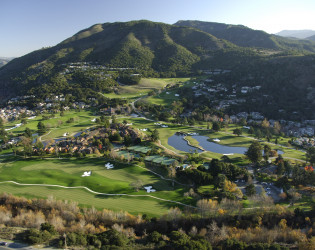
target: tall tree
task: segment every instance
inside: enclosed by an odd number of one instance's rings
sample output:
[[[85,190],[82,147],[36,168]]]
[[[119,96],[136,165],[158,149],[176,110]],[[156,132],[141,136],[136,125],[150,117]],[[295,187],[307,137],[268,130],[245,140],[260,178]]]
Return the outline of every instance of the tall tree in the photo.
[[[155,129],[151,134],[151,139],[154,143],[155,142],[159,140],[159,133],[157,129]]]
[[[256,164],[258,162],[262,159],[262,148],[261,144],[257,141],[253,141],[249,148],[248,149],[245,153],[245,154],[251,162]]]
[[[233,134],[238,135],[236,136],[240,136],[242,134],[242,130],[238,128],[237,128],[233,130]]]
[[[168,170],[168,178],[169,176],[172,180],[172,184],[174,187],[174,179],[176,176],[176,170],[174,166],[170,166]]]
[[[245,187],[246,195],[248,196],[252,196],[256,194],[256,190],[254,184],[250,184]]]
[[[221,130],[220,129],[220,123],[218,122],[213,122],[212,129],[212,130],[217,131]]]
[[[306,155],[307,159],[310,163],[311,165],[315,164],[315,148],[314,146],[309,148],[308,149]]]
[[[265,144],[264,147],[264,158],[267,162],[268,161],[271,149],[271,147],[269,145]]]
[[[46,127],[44,123],[40,121],[40,123],[39,121],[37,126],[38,130],[38,134],[41,135],[45,134],[46,130]]]
[[[26,137],[31,138],[32,136],[32,132],[27,126],[24,133],[25,138]]]

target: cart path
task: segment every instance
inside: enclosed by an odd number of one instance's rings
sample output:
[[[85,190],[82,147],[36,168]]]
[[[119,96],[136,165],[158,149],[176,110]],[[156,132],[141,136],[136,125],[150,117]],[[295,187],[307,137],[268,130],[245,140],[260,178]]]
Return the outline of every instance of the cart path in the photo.
[[[84,189],[91,193],[99,195],[108,196],[118,196],[137,197],[146,197],[155,199],[167,202],[174,203],[187,207],[194,208],[198,208],[196,207],[179,202],[156,197],[151,195],[142,195],[122,194],[114,194],[97,192],[90,189],[88,187],[82,186],[68,187],[59,185],[49,184],[26,184],[20,183],[13,181],[2,181],[4,182],[0,182],[0,184],[12,183],[13,184],[21,186],[32,186],[51,187],[56,187],[66,189]]]

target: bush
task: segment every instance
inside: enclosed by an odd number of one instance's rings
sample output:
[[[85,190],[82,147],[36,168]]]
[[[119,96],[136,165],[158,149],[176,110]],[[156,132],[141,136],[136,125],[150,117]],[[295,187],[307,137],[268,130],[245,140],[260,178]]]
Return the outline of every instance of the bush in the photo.
[[[41,231],[37,229],[31,229],[27,231],[26,230],[25,240],[31,244],[36,244],[48,242],[52,237],[52,236],[47,230]]]
[[[159,232],[155,231],[153,232],[148,236],[150,237],[148,237],[150,242],[158,243],[162,238],[162,236]]]

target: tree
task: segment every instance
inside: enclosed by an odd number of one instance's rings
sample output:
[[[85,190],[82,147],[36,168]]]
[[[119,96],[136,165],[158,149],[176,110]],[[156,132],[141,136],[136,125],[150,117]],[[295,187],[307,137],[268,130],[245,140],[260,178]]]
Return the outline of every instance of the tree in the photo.
[[[127,147],[131,145],[132,144],[132,140],[130,136],[131,135],[126,135],[124,138],[124,145]]]
[[[265,144],[264,147],[264,157],[266,161],[268,161],[270,152],[271,151],[271,147],[269,145]]]
[[[248,196],[252,196],[256,194],[256,190],[254,184],[249,184],[251,185],[247,185],[245,188],[246,194]]]
[[[262,121],[261,126],[264,128],[269,128],[270,124],[268,120],[266,118]]]
[[[279,134],[281,130],[281,126],[279,122],[277,120],[274,124],[274,130],[276,134]]]
[[[291,188],[288,192],[288,194],[291,199],[291,205],[293,206],[296,201],[302,198],[302,195],[299,193],[293,188]]]
[[[6,136],[7,134],[7,133],[4,128],[4,123],[2,118],[0,116],[0,137],[2,137],[2,138]]]
[[[315,164],[315,148],[314,146],[307,149],[306,157],[308,161],[309,161],[311,165]]]
[[[38,130],[38,134],[41,135],[45,134],[46,130],[46,127],[44,123],[40,121],[40,123],[39,121],[37,126]]]
[[[150,135],[152,141],[155,142],[159,140],[159,133],[157,129],[156,129],[151,133],[151,137]]]
[[[112,122],[110,123],[114,124],[117,124],[118,123],[115,115],[112,115],[111,120],[112,118]]]
[[[216,200],[209,199],[202,199],[197,202],[197,206],[200,211],[202,217],[210,213],[216,209],[217,209],[218,203]]]
[[[37,141],[35,145],[36,149],[37,147],[37,152],[40,157],[42,158],[45,152],[44,150],[44,146],[42,142],[41,141]]]
[[[245,154],[251,162],[255,164],[261,160],[262,158],[262,148],[261,144],[257,141],[253,141],[249,148],[248,149],[245,153]]]
[[[242,135],[242,130],[238,128],[233,130],[233,134],[237,135],[238,136]]]
[[[174,166],[170,166],[168,169],[168,178],[169,176],[172,180],[172,184],[174,187],[174,179],[176,176],[176,170]]]
[[[282,161],[280,161],[277,166],[277,170],[276,168],[277,175],[283,175],[284,171],[285,173],[285,169],[284,162]]]
[[[212,126],[212,130],[217,131],[221,130],[220,129],[220,125],[219,122],[213,122]]]
[[[31,138],[32,136],[32,132],[27,126],[24,133],[25,138],[26,137]]]

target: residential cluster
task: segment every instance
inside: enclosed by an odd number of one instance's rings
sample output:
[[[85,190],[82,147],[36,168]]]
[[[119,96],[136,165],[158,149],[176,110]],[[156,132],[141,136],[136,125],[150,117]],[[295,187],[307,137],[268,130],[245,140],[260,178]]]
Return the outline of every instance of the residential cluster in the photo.
[[[9,106],[2,108],[0,108],[0,118],[1,118],[6,121],[11,121],[21,119],[22,114],[23,115],[26,117],[31,117],[35,115],[35,112],[32,110],[30,110],[26,107],[14,106],[10,106],[9,104]]]
[[[97,151],[101,151],[106,146],[103,139],[111,137],[118,133],[123,139],[126,136],[130,136],[131,141],[135,141],[136,139],[141,137],[140,133],[128,126],[118,123],[120,124],[112,124],[110,128],[103,128],[89,129],[83,133],[79,133],[75,135],[71,139],[65,138],[60,140],[56,140],[56,145],[46,145],[44,149],[47,153],[53,153],[57,150],[62,153],[77,152],[77,153],[88,154],[96,153]],[[37,151],[36,147],[34,150]]]

